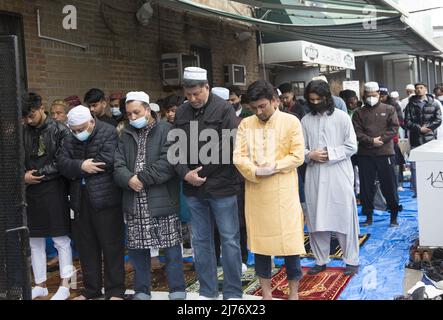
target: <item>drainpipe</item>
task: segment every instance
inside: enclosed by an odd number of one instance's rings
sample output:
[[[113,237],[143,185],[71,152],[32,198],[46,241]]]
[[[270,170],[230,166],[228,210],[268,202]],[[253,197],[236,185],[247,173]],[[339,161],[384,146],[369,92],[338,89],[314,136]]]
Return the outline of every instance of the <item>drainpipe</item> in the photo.
[[[41,34],[41,24],[40,11],[41,10],[37,9],[37,20],[38,36],[39,38],[53,41],[69,45],[80,48],[86,51],[87,50],[87,46],[66,41],[58,39],[52,37],[48,37]]]

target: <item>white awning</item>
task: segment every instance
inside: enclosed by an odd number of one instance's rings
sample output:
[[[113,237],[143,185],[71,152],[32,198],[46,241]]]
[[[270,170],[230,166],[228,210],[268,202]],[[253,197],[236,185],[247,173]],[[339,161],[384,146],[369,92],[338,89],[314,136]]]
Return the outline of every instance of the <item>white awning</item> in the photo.
[[[337,49],[305,41],[287,41],[284,42],[264,44],[260,45],[260,58],[267,64],[281,64],[297,62],[304,62],[323,65],[332,66],[355,70],[355,58],[352,52]]]

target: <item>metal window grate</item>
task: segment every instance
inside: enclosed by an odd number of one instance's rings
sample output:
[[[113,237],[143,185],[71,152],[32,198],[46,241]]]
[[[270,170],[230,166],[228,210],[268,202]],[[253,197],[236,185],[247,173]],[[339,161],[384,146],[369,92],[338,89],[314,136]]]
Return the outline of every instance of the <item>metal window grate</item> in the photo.
[[[21,96],[22,92],[19,77],[19,66],[17,36],[0,36],[0,95],[3,99],[0,99],[0,299],[30,299],[30,256],[28,230],[26,226],[24,184],[22,176],[23,172],[23,158],[21,112]]]

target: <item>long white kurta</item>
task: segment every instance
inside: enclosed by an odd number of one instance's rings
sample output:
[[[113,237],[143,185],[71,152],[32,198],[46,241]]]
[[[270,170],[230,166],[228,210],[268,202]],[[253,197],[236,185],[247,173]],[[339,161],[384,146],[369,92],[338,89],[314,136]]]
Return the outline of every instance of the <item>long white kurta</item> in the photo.
[[[359,229],[357,206],[353,188],[354,180],[354,172],[350,157],[357,152],[357,138],[350,118],[345,112],[336,109],[332,115],[320,114],[315,115],[309,114],[302,119],[302,126],[305,139],[305,160],[307,164],[305,190],[307,210],[306,217],[309,233],[330,231],[358,237]],[[310,160],[308,155],[310,151],[327,148],[329,159],[327,163],[322,164]]]

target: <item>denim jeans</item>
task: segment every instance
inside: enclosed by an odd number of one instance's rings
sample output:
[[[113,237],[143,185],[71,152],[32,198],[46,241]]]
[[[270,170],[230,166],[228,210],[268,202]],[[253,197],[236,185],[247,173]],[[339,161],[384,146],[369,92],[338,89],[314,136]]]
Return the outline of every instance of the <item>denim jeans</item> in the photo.
[[[214,223],[216,224],[219,232],[222,250],[222,264],[224,277],[223,284],[223,299],[238,298],[242,298],[241,273],[242,263],[241,256],[237,196],[230,197],[201,199],[196,197],[185,197],[190,211],[192,231],[192,242],[194,250],[196,272],[200,285],[200,295],[209,298],[216,298],[218,295],[218,287],[217,270],[214,241]]]
[[[271,257],[257,254],[254,254],[255,262],[255,268],[257,276],[264,279],[271,279],[272,275],[272,264]],[[303,276],[301,267],[300,262],[300,256],[284,256],[285,264],[286,268],[287,278],[289,281],[296,280],[300,280]]]
[[[182,246],[178,245],[173,247],[164,249],[166,260],[166,266],[167,280],[170,294],[169,297],[171,300],[186,299],[186,294],[185,290],[186,288],[184,277],[183,265],[181,247]],[[135,269],[135,281],[134,283],[135,295],[140,294],[148,299],[151,297],[151,254],[149,249],[129,249],[128,252],[129,257]]]

